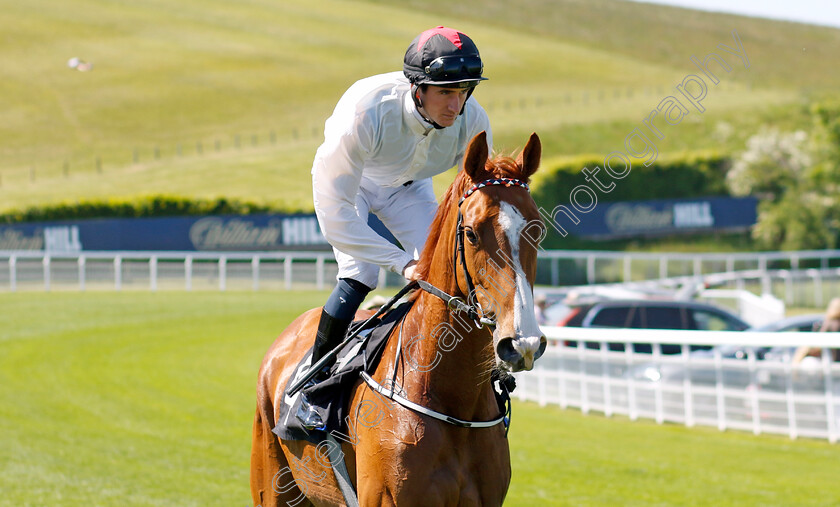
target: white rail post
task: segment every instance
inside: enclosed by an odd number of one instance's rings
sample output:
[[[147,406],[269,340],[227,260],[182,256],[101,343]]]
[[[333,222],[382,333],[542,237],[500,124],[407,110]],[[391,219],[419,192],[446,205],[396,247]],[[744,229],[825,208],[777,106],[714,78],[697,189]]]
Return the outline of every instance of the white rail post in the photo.
[[[634,378],[630,375],[627,382],[628,402],[628,414],[630,419],[634,421],[638,419],[638,409],[636,400],[635,383]],[[627,344],[625,347],[625,359],[627,366],[627,371],[630,372],[634,364],[633,357],[634,352],[631,344]]]
[[[226,290],[227,266],[227,257],[223,255],[218,259],[219,279],[219,290],[223,292]]]
[[[814,306],[819,307],[823,307],[823,299],[822,276],[820,270],[816,269],[809,269],[808,272],[812,277],[814,286]]]
[[[664,255],[660,257],[659,266],[659,275],[660,279],[664,279],[668,278],[668,263],[669,261],[667,256]]]
[[[319,290],[323,290],[325,285],[325,272],[324,274],[325,266],[325,256],[319,254],[316,259],[316,288]]]
[[[555,287],[559,285],[559,259],[556,257],[551,257],[550,261],[551,277],[551,284]]]
[[[786,384],[785,389],[786,406],[788,418],[788,422],[789,438],[796,439],[798,435],[797,428],[796,405],[793,384],[794,366],[792,366],[792,358],[790,353],[786,351],[784,355],[784,371]]]
[[[761,424],[760,401],[758,394],[759,389],[759,385],[757,377],[756,358],[755,350],[751,348],[747,350],[747,360],[751,382],[753,388],[750,392],[750,397],[752,412],[752,418],[753,432],[756,436],[761,433]]]
[[[601,363],[602,371],[603,392],[604,400],[604,413],[606,417],[611,417],[613,410],[611,399],[609,369],[608,346],[606,342],[602,341],[600,344],[601,349],[599,354]]]
[[[596,260],[594,255],[589,255],[586,260],[587,270],[587,284],[594,284],[596,280],[596,276],[595,263]]]
[[[252,282],[252,291],[259,291],[260,279],[259,281],[260,273],[260,259],[258,255],[254,255],[251,260]]]
[[[157,282],[158,274],[158,259],[156,255],[151,255],[149,261],[150,290],[153,292],[157,291],[158,286]]]
[[[685,425],[692,428],[695,424],[694,419],[693,392],[693,383],[691,377],[692,367],[690,353],[690,346],[684,342],[681,346],[681,354],[683,358],[684,368],[686,373],[683,380],[684,398],[683,402],[684,406]]]
[[[185,267],[184,265],[185,273],[185,291],[192,291],[193,260],[193,256],[188,254],[185,258]]]
[[[832,357],[833,351],[825,346],[822,350],[822,364],[824,379],[825,399],[827,419],[827,430],[829,441],[834,444],[838,439],[837,416],[834,400],[834,393],[832,371]]]
[[[122,258],[120,255],[116,255],[113,261],[114,267],[114,276],[115,290],[120,291],[122,287]]]
[[[719,431],[725,431],[727,426],[724,390],[723,382],[722,355],[720,349],[714,346],[713,351],[714,365],[716,378],[715,385],[716,410],[717,414],[717,424]]]
[[[792,305],[795,303],[795,299],[793,287],[793,276],[792,271],[786,270],[781,274],[783,274],[785,290],[785,300],[787,304]]]
[[[566,353],[568,348],[564,343],[560,342],[557,347],[563,352],[558,352],[561,366],[558,372],[558,380],[559,402],[561,408],[565,409],[569,407],[568,396],[567,378],[570,373],[568,369],[561,367],[566,360]]]
[[[51,286],[50,272],[50,268],[51,260],[49,254],[45,254],[42,261],[43,267],[44,290],[49,293]]]
[[[78,271],[79,291],[85,291],[86,287],[86,258],[84,255],[80,255],[77,261],[78,267]]]
[[[767,260],[766,256],[759,256],[759,270],[761,278],[762,293],[772,294],[772,284],[768,273],[767,272]]]
[[[589,405],[586,368],[585,348],[586,346],[584,340],[578,340],[578,350],[580,389],[580,406],[582,414],[588,414],[589,410]]]
[[[292,264],[293,260],[291,255],[287,255],[284,259],[284,280],[285,290],[292,290]]]
[[[17,275],[16,268],[17,258],[15,255],[11,255],[9,259],[9,265],[10,287],[10,291],[14,293],[17,289]]]
[[[663,394],[662,389],[662,382],[660,381],[655,383],[654,389],[655,393],[655,419],[658,424],[664,424]],[[659,343],[653,343],[652,346],[653,358],[653,362],[658,368],[662,369],[661,352],[661,347]],[[627,345],[632,347],[632,343]]]

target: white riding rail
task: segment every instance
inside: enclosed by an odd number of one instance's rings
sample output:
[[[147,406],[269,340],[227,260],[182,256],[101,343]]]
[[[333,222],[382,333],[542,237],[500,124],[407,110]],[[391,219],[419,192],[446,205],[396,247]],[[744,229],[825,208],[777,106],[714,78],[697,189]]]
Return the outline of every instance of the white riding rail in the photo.
[[[821,359],[810,358],[797,366],[792,366],[793,349],[798,346],[840,347],[840,335],[832,333],[780,333],[692,331],[555,327],[543,327],[550,342],[545,354],[537,361],[534,371],[517,374],[517,387],[514,393],[519,399],[580,409],[584,414],[595,410],[606,415],[623,414],[631,419],[650,418],[660,423],[673,422],[688,426],[703,425],[761,433],[787,434],[791,439],[803,436],[837,441],[840,434],[840,363],[832,362],[825,347]],[[746,346],[738,357],[724,357],[719,347],[704,353],[688,353],[692,345],[724,345],[739,344]],[[632,345],[618,352],[616,344],[651,344],[652,353],[634,353]],[[662,354],[662,344],[677,344],[683,353],[671,355]],[[777,347],[763,359],[755,349]],[[589,347],[567,346],[564,342],[589,342]]]

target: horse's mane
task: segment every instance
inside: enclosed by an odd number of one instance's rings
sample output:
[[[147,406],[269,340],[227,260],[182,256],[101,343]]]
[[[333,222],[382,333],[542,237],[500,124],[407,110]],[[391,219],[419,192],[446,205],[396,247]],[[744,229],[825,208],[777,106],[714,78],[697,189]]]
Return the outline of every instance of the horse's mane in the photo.
[[[473,183],[495,178],[511,178],[518,179],[528,182],[529,178],[523,174],[515,159],[509,156],[498,155],[484,163],[485,167],[476,174],[474,180],[470,178],[465,170],[460,170],[452,183],[448,188],[442,199],[435,217],[430,227],[426,243],[418,261],[416,271],[422,280],[428,280],[432,266],[433,256],[440,242],[446,242],[455,236],[451,231],[444,231],[444,226],[451,215],[457,213],[457,206],[461,197]],[[452,278],[453,263],[449,262],[444,265],[435,267],[435,271],[444,271],[448,279]]]

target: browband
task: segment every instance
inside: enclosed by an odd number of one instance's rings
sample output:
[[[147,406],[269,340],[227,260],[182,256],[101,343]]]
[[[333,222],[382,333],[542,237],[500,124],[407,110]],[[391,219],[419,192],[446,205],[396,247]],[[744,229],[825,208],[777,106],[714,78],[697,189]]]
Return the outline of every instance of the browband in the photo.
[[[522,180],[509,178],[493,178],[495,179],[490,179],[477,183],[465,192],[459,201],[459,205],[468,197],[476,191],[489,186],[503,185],[507,187],[518,186],[530,191],[529,185]]]

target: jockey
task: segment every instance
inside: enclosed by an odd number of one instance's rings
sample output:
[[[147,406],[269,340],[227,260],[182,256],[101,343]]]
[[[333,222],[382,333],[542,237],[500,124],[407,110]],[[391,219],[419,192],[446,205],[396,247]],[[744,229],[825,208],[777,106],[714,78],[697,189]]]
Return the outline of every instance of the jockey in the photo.
[[[468,141],[485,130],[490,149],[492,141],[488,115],[475,100],[468,100],[482,78],[483,66],[477,47],[468,36],[451,28],[437,27],[423,32],[414,39],[405,53],[403,71],[377,75],[356,82],[342,96],[325,125],[325,140],[316,153],[312,169],[314,207],[321,230],[333,248],[338,265],[337,285],[323,307],[311,359],[313,364],[341,342],[360,304],[377,284],[380,267],[399,273],[408,280],[415,280],[415,267],[437,208],[431,177],[462,164]],[[402,248],[397,247],[376,233],[368,224],[368,213],[375,214],[399,242]],[[316,413],[310,410],[304,395],[301,411],[297,415],[307,427],[316,428],[322,425]],[[323,369],[316,380],[322,380],[327,374]]]

